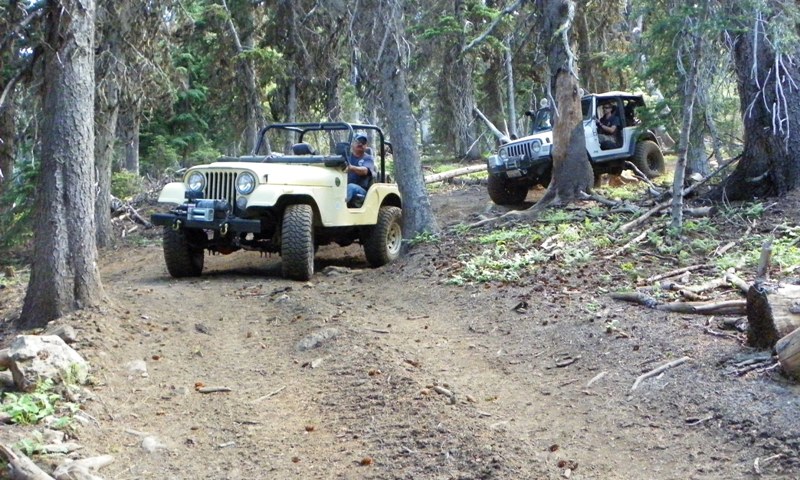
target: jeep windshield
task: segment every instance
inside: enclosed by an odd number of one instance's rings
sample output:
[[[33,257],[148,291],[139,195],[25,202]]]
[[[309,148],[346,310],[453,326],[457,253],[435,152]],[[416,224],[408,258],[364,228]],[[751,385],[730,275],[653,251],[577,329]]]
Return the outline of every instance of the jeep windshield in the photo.
[[[252,156],[263,156],[318,155],[322,156],[347,155],[354,137],[358,134],[363,134],[368,137],[373,156],[378,158],[384,145],[383,133],[378,127],[371,125],[352,124],[341,122],[331,122],[327,123],[295,123],[273,124],[268,126],[261,130]]]

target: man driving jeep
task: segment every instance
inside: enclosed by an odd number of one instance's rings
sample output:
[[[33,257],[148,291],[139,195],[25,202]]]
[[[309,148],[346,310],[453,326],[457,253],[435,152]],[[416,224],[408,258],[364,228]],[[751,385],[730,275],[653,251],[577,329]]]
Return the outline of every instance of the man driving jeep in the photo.
[[[377,171],[373,157],[366,152],[368,141],[367,135],[362,134],[357,134],[354,138],[351,148],[351,152],[348,156],[348,167],[347,165],[348,181],[346,199],[346,203],[350,205],[351,201],[362,199],[366,196],[366,192],[374,179],[377,178]]]

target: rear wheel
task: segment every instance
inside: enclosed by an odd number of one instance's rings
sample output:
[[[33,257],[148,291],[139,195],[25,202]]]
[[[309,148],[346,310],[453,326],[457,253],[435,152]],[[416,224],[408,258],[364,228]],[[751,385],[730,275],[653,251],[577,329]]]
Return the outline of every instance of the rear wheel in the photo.
[[[176,278],[197,276],[201,275],[204,264],[204,251],[202,247],[202,243],[204,232],[200,231],[188,230],[180,229],[176,230],[171,227],[165,227],[163,233],[163,250],[165,262],[168,270],[171,276]]]
[[[633,162],[636,166],[647,178],[652,179],[664,173],[665,168],[663,155],[658,145],[654,142],[650,140],[642,140],[637,144],[633,159]]]
[[[529,189],[527,184],[517,182],[513,182],[500,176],[490,174],[488,180],[488,192],[490,197],[495,204],[502,205],[513,205],[522,203],[525,199]]]
[[[380,208],[376,225],[368,229],[363,245],[366,257],[371,266],[375,267],[379,267],[389,263],[396,259],[400,254],[402,243],[402,212],[400,208],[391,206],[386,206]]]

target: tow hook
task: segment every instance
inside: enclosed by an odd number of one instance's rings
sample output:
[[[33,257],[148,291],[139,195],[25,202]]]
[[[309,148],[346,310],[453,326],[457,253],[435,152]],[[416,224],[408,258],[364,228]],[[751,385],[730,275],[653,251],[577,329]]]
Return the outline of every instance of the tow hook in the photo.
[[[175,232],[176,231],[180,230],[181,226],[181,220],[176,220],[173,225],[172,228]]]
[[[222,236],[226,236],[228,231],[228,228],[229,224],[227,223],[225,223],[221,226],[220,231],[220,232]]]

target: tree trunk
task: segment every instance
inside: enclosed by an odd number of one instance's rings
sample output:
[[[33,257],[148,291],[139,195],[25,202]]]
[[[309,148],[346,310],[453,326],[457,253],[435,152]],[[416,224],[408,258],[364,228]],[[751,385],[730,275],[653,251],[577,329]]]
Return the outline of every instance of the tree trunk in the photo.
[[[111,220],[111,176],[115,142],[118,111],[118,96],[116,83],[112,81],[104,84],[99,91],[99,97],[95,103],[95,164],[97,188],[97,194],[95,206],[96,224],[96,236],[97,246],[101,248],[111,246],[114,242],[114,235]]]
[[[463,30],[453,36],[445,48],[438,93],[440,102],[439,123],[446,139],[455,156],[461,159],[473,160],[480,157],[479,149],[476,143],[477,131],[472,114],[475,103],[472,78],[473,63],[463,52],[466,42],[466,37]],[[454,0],[452,4],[455,22],[463,28],[465,23],[464,12],[465,8],[463,0]]]
[[[676,165],[673,181],[673,190],[671,220],[670,226],[674,232],[680,232],[683,225],[683,196],[684,180],[686,172],[687,158],[693,124],[695,103],[697,95],[697,88],[699,65],[702,59],[702,39],[695,33],[688,41],[692,41],[693,56],[687,61],[691,62],[684,81],[684,96],[681,134],[679,139],[678,154],[678,161]]]
[[[15,160],[15,144],[16,132],[15,111],[11,95],[8,96],[7,102],[0,106],[0,199],[8,186],[12,182]],[[0,84],[0,91],[4,87]],[[0,207],[1,212],[5,207]]]
[[[457,158],[472,160],[479,158],[479,150],[475,144],[476,130],[472,115],[473,108],[475,103],[472,87],[472,66],[470,61],[460,54],[462,45],[455,45],[448,49],[445,55],[439,91],[441,106],[440,114],[450,120],[441,125],[446,129],[445,133],[453,153]]]
[[[238,12],[245,16],[245,35],[240,36],[233,19],[232,13],[228,10],[228,27],[235,45],[237,78],[244,98],[244,145],[243,150],[249,152],[254,149],[258,132],[266,123],[263,107],[261,103],[261,97],[258,85],[257,74],[254,61],[246,53],[252,51],[254,46],[253,32],[255,4],[249,4]],[[227,11],[227,3],[223,0],[223,5]]]
[[[515,88],[513,64],[513,56],[511,50],[511,42],[509,39],[507,48],[504,54],[504,63],[506,71],[507,92],[508,104],[508,111],[509,133],[512,138],[519,138],[519,134],[517,121],[517,117],[515,93]]]
[[[772,348],[778,340],[800,327],[800,285],[785,285],[774,291],[768,291],[757,284],[748,290],[747,299],[747,315],[749,327],[748,334],[748,345],[758,348]]]
[[[46,20],[48,49],[45,54],[42,163],[39,177],[35,213],[37,217],[31,274],[18,327],[25,328],[42,327],[49,321],[71,311],[99,303],[104,295],[97,265],[97,252],[95,240],[94,137],[93,131],[94,109],[94,0],[61,0],[49,3]]]
[[[775,350],[782,368],[786,373],[796,379],[800,380],[800,329],[795,329],[793,332],[780,339],[775,346]]]
[[[686,175],[699,174],[702,178],[711,173],[709,166],[708,156],[706,152],[705,143],[706,138],[705,136],[706,128],[705,114],[700,112],[701,108],[695,108],[693,112],[692,128],[690,129],[688,148],[686,154]]]
[[[576,198],[579,192],[589,192],[593,183],[593,174],[586,151],[581,105],[581,95],[573,63],[570,58],[572,48],[568,40],[570,27],[574,15],[575,3],[571,0],[547,0],[544,5],[545,16],[544,37],[550,39],[548,50],[548,57],[551,76],[551,87],[554,92],[555,106],[552,155],[553,159],[553,176],[547,192],[540,202],[545,206],[549,204],[565,204]]]
[[[119,108],[119,83],[124,73],[121,63],[122,53],[122,39],[119,35],[122,30],[120,12],[124,6],[113,4],[101,6],[97,16],[96,27],[99,54],[95,58],[96,85],[95,110],[95,167],[97,187],[97,194],[95,206],[96,224],[96,241],[98,247],[107,247],[113,244],[114,236],[111,221],[111,178]]]
[[[123,169],[140,176],[140,158],[139,154],[141,118],[140,118],[138,105],[130,105],[129,108],[122,109],[118,119],[118,136],[124,143],[124,162]]]
[[[768,0],[772,17],[757,11],[757,15],[745,15],[758,27],[744,32],[736,31],[730,33],[733,39],[733,53],[745,133],[743,155],[736,169],[713,194],[716,199],[724,197],[728,200],[742,200],[783,195],[797,187],[800,182],[800,124],[800,91],[795,84],[800,75],[800,48],[796,41],[779,42],[786,50],[777,54],[774,48],[777,43],[764,33],[769,31],[767,25],[785,10],[777,0]]]
[[[403,234],[405,238],[411,238],[421,232],[435,232],[439,230],[425,187],[420,158],[415,139],[415,126],[408,94],[405,66],[402,62],[399,43],[404,42],[403,0],[393,0],[388,6],[383,0],[368,0],[363,3],[374,26],[381,25],[380,29],[376,28],[362,38],[360,47],[363,52],[369,52],[377,57],[372,60],[376,70],[372,75],[376,80],[387,120],[389,137],[392,141],[395,174],[399,188],[403,198]]]

